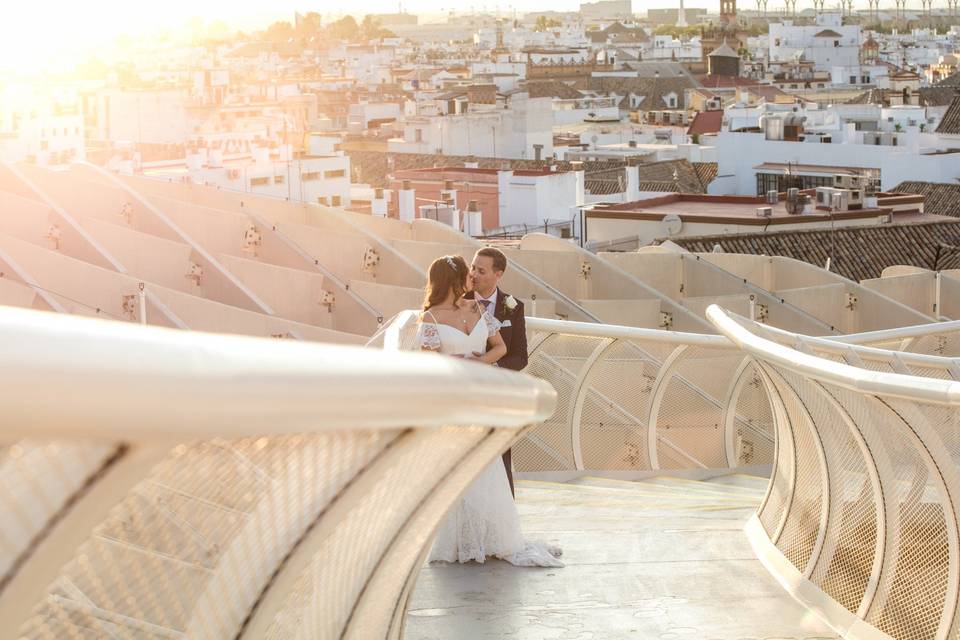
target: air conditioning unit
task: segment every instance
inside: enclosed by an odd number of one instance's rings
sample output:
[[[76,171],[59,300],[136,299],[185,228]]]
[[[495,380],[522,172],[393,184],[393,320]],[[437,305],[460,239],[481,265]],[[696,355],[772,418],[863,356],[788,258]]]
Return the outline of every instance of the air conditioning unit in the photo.
[[[768,206],[764,207],[756,207],[756,213],[757,217],[767,218],[771,218],[773,214],[773,208]]]
[[[819,187],[816,191],[816,205],[818,208],[831,210],[835,212],[841,212],[860,209],[863,207],[863,189],[841,189],[826,187]]]
[[[862,175],[854,175],[836,174],[834,177],[834,187],[840,189],[857,189],[864,188],[868,182],[867,177]]]
[[[767,204],[772,205],[778,204],[779,200],[779,194],[777,190],[768,190],[766,193],[766,200]]]

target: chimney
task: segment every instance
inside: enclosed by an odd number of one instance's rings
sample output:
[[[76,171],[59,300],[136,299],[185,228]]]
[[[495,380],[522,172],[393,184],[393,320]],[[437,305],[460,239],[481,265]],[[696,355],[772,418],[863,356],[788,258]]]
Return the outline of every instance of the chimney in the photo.
[[[479,208],[478,200],[470,200],[467,207],[466,216],[466,230],[469,235],[473,237],[477,237],[481,236],[483,232],[482,225],[482,214]]]
[[[257,146],[251,148],[251,151],[255,165],[262,166],[270,163],[270,157],[269,148],[265,146]]]
[[[194,150],[190,150],[186,156],[186,163],[188,172],[195,172],[201,170],[203,166],[203,158],[201,154]]]
[[[453,180],[443,180],[443,185],[439,199],[450,206],[455,211],[457,211],[458,204],[457,199],[457,191]]]
[[[398,199],[399,219],[405,222],[410,222],[414,220],[415,216],[415,193],[409,180],[403,180],[401,186]]]
[[[371,203],[371,214],[378,217],[386,217],[387,213],[387,201],[385,197],[384,189],[380,188],[374,188],[374,197]]]
[[[625,202],[633,202],[640,199],[639,163],[635,160],[630,160],[625,168],[626,176]]]
[[[583,166],[583,162],[579,161],[571,161],[571,169],[575,175],[575,205],[580,205],[585,204],[585,172]]]
[[[494,226],[503,226],[523,222],[522,218],[526,214],[522,211],[514,213],[511,209],[511,195],[512,189],[511,185],[514,173],[510,167],[509,163],[504,163],[503,167],[497,174],[497,180],[498,218]]]

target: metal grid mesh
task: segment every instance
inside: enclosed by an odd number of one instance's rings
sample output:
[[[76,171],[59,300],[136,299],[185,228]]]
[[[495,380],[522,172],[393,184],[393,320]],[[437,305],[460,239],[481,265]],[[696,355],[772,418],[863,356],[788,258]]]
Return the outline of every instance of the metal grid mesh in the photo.
[[[903,348],[904,351],[923,354],[936,355],[948,357],[960,357],[960,332],[946,332],[916,338],[912,340],[908,340]]]
[[[762,506],[758,514],[760,522],[769,537],[773,539],[780,526],[786,507],[794,471],[794,457],[795,453],[790,425],[785,423],[789,416],[783,416],[775,422],[775,430],[777,442],[776,453],[767,499]],[[778,391],[774,399],[779,405],[782,401]],[[772,393],[777,390],[767,390]]]
[[[549,382],[556,388],[558,398],[556,411],[550,418],[530,431],[527,437],[514,446],[513,454],[514,466],[517,471],[570,470],[575,469],[571,427],[571,413],[576,399],[574,395],[578,377],[584,364],[603,339],[560,335],[554,334],[542,342],[530,360],[526,372]]]
[[[866,592],[877,550],[877,502],[879,498],[873,491],[865,460],[844,418],[830,402],[818,385],[791,372],[780,371],[783,378],[809,413],[816,426],[829,471],[829,512],[823,545],[810,576],[811,581],[850,611],[856,612]]]
[[[597,470],[616,469],[649,469],[649,456],[647,444],[647,424],[650,398],[660,364],[634,343],[616,340],[605,352],[592,368],[585,382],[587,390],[579,427],[584,468]]]
[[[22,628],[23,637],[48,639],[98,637],[159,637],[222,638],[234,635],[275,568],[307,526],[352,478],[394,438],[398,433],[357,431],[350,433],[202,442],[178,446],[112,512],[66,566],[31,619]]]
[[[735,440],[736,460],[738,465],[771,464],[774,453],[774,425],[768,396],[755,364],[751,362],[743,372],[744,381],[741,386],[739,395],[735,399]]]
[[[784,383],[774,380],[784,404],[793,433],[793,441],[796,447],[795,458],[796,464],[791,505],[777,545],[782,552],[799,570],[803,571],[812,553],[821,523],[826,478],[820,456],[820,445],[810,417],[801,401]]]
[[[51,441],[24,440],[6,445],[0,451],[0,511],[4,517],[0,519],[0,576],[7,574],[23,554],[68,502],[103,465],[117,449],[112,445],[97,443],[74,443]]]
[[[668,468],[677,464],[678,460],[686,459],[686,463],[680,466],[726,467],[724,412],[727,392],[735,372],[742,359],[741,353],[731,350],[694,347],[686,349],[674,366],[659,408],[657,424],[658,454],[661,458],[661,467]],[[672,464],[665,462],[672,459]]]
[[[393,540],[394,536],[433,487],[489,430],[481,428],[440,429],[429,437],[408,436],[394,447],[389,466],[377,469],[371,484],[339,516],[338,525],[322,542],[311,557],[309,568],[300,576],[266,634],[267,639],[289,639],[308,640],[340,637],[368,578]]]
[[[919,454],[915,445],[905,434],[907,428],[893,412],[871,397],[824,385],[847,410],[856,423],[862,426],[878,466],[889,524],[883,568],[875,597],[866,617],[866,621],[893,637],[914,640],[933,638],[940,623],[947,587],[948,550],[946,524],[942,503],[947,500],[931,477],[937,471]]]

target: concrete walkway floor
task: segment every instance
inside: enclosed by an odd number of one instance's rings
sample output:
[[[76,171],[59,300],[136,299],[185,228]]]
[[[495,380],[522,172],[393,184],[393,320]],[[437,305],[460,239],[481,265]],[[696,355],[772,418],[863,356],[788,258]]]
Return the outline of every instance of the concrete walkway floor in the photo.
[[[638,482],[584,478],[572,483],[518,482],[517,499],[526,537],[558,543],[564,548],[565,569],[518,568],[501,561],[461,565],[433,564],[423,569],[413,596],[406,627],[405,640],[468,640],[493,638],[591,640],[630,638],[666,640],[818,640],[838,637],[831,629],[789,597],[757,561],[741,528],[762,499],[764,483],[754,478],[730,476],[711,483],[667,478]]]

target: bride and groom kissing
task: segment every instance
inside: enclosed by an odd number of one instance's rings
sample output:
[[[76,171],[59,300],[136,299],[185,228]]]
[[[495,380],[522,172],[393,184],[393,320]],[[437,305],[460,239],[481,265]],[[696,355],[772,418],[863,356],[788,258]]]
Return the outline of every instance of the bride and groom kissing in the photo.
[[[523,304],[499,288],[500,281],[507,268],[506,256],[496,248],[478,249],[469,267],[463,257],[451,255],[436,259],[430,266],[418,331],[420,349],[519,371],[527,366],[527,347]],[[430,556],[430,561],[459,562],[484,562],[487,557],[498,557],[518,566],[561,567],[559,547],[525,540],[521,533],[518,513],[514,499],[511,458],[509,450],[484,469],[452,508],[438,530]]]

